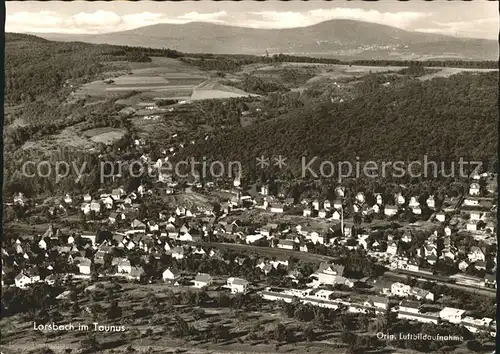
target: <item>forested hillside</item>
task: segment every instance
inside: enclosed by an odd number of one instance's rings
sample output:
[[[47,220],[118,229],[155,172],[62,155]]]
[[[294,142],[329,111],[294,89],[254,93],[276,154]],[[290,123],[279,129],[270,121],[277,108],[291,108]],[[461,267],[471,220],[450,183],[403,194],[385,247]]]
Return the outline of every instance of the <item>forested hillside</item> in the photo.
[[[197,105],[198,109],[182,116],[184,123],[189,125],[189,139],[200,139],[197,144],[186,146],[180,157],[196,156],[222,160],[241,161],[246,164],[245,169],[255,169],[256,157],[284,155],[287,159],[286,177],[297,175],[301,157],[325,159],[336,162],[357,157],[363,160],[421,159],[424,154],[437,161],[456,161],[460,158],[496,161],[498,113],[498,73],[464,74],[424,81],[413,78],[423,73],[404,72],[389,75],[373,74],[364,77],[345,80],[344,102],[331,103],[330,99],[337,95],[337,89],[326,85],[312,86],[302,92],[285,92],[291,88],[278,86],[268,78],[245,77],[240,83],[246,90],[262,93],[265,97],[252,124],[241,128],[241,116],[249,107],[238,100],[206,102]],[[119,107],[111,99],[91,103],[75,100],[68,102],[71,91],[81,83],[95,79],[107,72],[127,70],[126,62],[148,61],[152,55],[189,59],[204,69],[219,70],[217,56],[205,55],[186,55],[172,50],[124,47],[78,43],[51,42],[34,36],[15,34],[6,34],[6,125],[3,136],[6,165],[4,171],[6,188],[35,195],[43,191],[52,192],[62,187],[33,180],[26,182],[16,176],[22,162],[50,152],[20,149],[27,140],[42,140],[77,124],[80,130],[102,127],[125,128],[132,137],[134,126],[118,116]],[[279,55],[270,57],[226,56],[230,67],[235,70],[245,64],[274,61],[296,61],[300,58]],[[280,83],[298,84],[308,79],[308,75],[297,75],[295,71],[283,71]],[[203,129],[197,130],[203,124],[213,126],[215,133],[206,141]],[[164,139],[153,135],[151,144],[161,150]],[[81,184],[86,188],[92,186],[97,175],[93,175]],[[89,151],[80,151],[77,158],[84,160],[91,159]],[[469,64],[473,67],[489,67],[491,62]],[[372,65],[376,63],[368,61],[360,64]],[[67,184],[66,189],[74,188],[73,184]]]
[[[193,22],[182,24],[160,23],[119,32],[96,34],[62,35],[44,34],[44,38],[67,41],[76,40],[91,43],[140,46],[144,45],[154,48],[160,48],[166,45],[183,52],[200,53],[263,55],[267,49],[272,53],[292,53],[313,56],[327,56],[363,59],[384,59],[389,57],[405,59],[410,58],[442,57],[445,52],[449,58],[462,58],[466,60],[491,60],[498,57],[498,46],[493,40],[452,37],[433,33],[413,32],[381,24],[344,19],[334,19],[307,26],[277,29],[250,28],[203,22]]]
[[[424,154],[438,161],[458,161],[459,157],[495,161],[497,148],[498,102],[498,73],[460,74],[445,78],[439,78],[428,81],[409,80],[403,87],[384,87],[376,82],[376,74],[363,79],[364,94],[354,100],[340,104],[326,104],[320,107],[301,108],[293,110],[279,118],[219,135],[206,142],[202,142],[186,154],[205,156],[215,159],[238,160],[246,163],[249,169],[255,166],[255,158],[261,156],[286,156],[290,164],[300,165],[300,156],[327,158],[332,161],[353,160],[357,155],[363,161],[371,160],[422,159]]]

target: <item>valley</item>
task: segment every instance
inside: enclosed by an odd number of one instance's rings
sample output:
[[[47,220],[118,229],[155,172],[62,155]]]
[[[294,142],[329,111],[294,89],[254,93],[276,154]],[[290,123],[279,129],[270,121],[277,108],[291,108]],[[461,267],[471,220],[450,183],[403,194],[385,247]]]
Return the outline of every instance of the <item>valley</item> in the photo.
[[[349,22],[308,27],[304,36],[294,30],[270,31],[233,29],[238,38],[224,37],[218,55],[206,37],[228,33],[224,26],[192,24],[177,33],[178,26],[164,24],[120,34],[73,37],[95,42],[136,43],[136,47],[45,40],[34,36],[7,34],[4,152],[4,232],[2,292],[1,352],[29,354],[70,353],[292,353],[398,353],[445,352],[454,354],[493,351],[496,331],[493,275],[496,271],[497,133],[498,72],[495,62],[456,60],[417,61],[387,60],[387,51],[412,51],[421,41],[438,46],[443,37]],[[446,164],[462,158],[483,163],[481,169],[458,174],[454,165],[440,165],[446,176],[343,175],[341,168],[330,175],[304,175],[304,158],[317,160],[309,169],[320,172],[323,165],[344,162],[418,161],[424,156]],[[265,46],[304,54],[316,46],[335,53],[370,53],[370,60],[358,61],[259,53]],[[33,330],[33,323],[124,325],[124,332],[84,330],[55,332]],[[388,332],[451,337],[434,341],[382,340],[377,334]],[[170,50],[161,37],[148,38],[151,29],[178,38]],[[351,27],[367,30],[366,43],[356,43]],[[325,29],[334,29],[342,39],[320,41]],[[391,44],[381,44],[375,35],[384,34]],[[463,41],[456,40],[449,49],[462,48]],[[380,61],[371,55],[382,48]],[[258,55],[238,55],[239,49]],[[456,54],[469,59],[468,50]],[[202,50],[214,50],[214,54],[195,53]],[[320,42],[301,41],[312,36]],[[63,164],[75,169],[60,171]]]

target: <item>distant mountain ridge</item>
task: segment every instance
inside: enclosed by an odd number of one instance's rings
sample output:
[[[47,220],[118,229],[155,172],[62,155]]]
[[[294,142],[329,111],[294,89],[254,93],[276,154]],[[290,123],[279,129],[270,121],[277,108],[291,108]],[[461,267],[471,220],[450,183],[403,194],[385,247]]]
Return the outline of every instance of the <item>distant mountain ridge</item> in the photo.
[[[311,26],[286,29],[261,29],[238,27],[200,22],[193,22],[185,24],[156,24],[126,31],[94,35],[36,34],[43,38],[62,41],[82,41],[87,43],[139,46],[155,48],[169,48],[188,53],[242,54],[263,55],[267,49],[270,54],[283,53],[301,55],[332,56],[361,59],[414,59],[447,58],[482,60],[498,59],[498,46],[495,40],[458,38],[444,35],[407,31],[397,28],[379,24],[350,20],[330,20]]]

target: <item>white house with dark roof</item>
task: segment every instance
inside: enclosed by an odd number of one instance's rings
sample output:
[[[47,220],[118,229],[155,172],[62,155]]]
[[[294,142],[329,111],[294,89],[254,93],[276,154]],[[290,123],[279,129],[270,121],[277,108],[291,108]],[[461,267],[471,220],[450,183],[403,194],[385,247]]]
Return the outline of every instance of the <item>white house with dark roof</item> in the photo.
[[[417,199],[417,197],[413,196],[412,198],[411,196],[408,206],[413,209],[414,208],[420,205]]]
[[[140,266],[134,266],[130,269],[132,270],[127,274],[127,278],[130,280],[139,280],[143,277],[145,273],[144,269]]]
[[[36,283],[40,281],[40,276],[36,275],[29,275],[24,272],[21,272],[16,276],[14,280],[15,282],[15,286],[22,289],[26,288],[29,285]]]
[[[409,295],[411,288],[410,286],[402,283],[397,282],[392,284],[390,290],[392,295],[395,296],[402,297],[406,297]]]
[[[179,277],[179,273],[170,269],[171,268],[167,268],[164,272],[163,270],[162,277],[163,281],[168,282],[172,282],[176,281]]]
[[[351,282],[347,278],[343,277],[344,266],[322,262],[320,265],[318,270],[310,276],[314,279],[315,278],[318,280],[315,282],[312,283],[321,284],[333,285],[338,284],[344,284],[351,287]]]
[[[240,278],[231,277],[227,279],[227,283],[226,286],[230,289],[232,293],[244,293],[248,292],[249,283],[247,280]]]
[[[480,319],[478,318],[474,318],[470,316],[465,316],[460,323],[461,326],[463,326],[472,333],[485,332],[489,330],[490,326],[493,322],[493,319],[491,318],[484,317]]]
[[[473,221],[478,221],[482,219],[483,213],[480,211],[475,210],[471,210],[470,212],[469,210],[470,220]]]
[[[384,209],[384,214],[389,217],[396,215],[398,212],[398,207],[391,205],[386,205]]]
[[[470,264],[467,261],[463,260],[458,264],[458,266],[459,270],[463,272],[465,272],[467,268],[468,268]]]
[[[496,290],[496,274],[486,274],[484,278],[484,286],[486,287],[495,288]]]
[[[420,215],[422,214],[422,210],[420,206],[418,205],[412,208],[412,213],[416,215]]]
[[[454,260],[456,258],[455,251],[450,248],[442,251],[442,255],[441,253],[442,258],[447,259]]]
[[[284,212],[284,208],[282,204],[280,203],[272,203],[270,206],[270,211],[273,213],[282,213]]]
[[[476,196],[480,194],[480,185],[478,183],[474,182],[475,183],[471,183],[469,187],[469,195],[474,196]]]
[[[96,234],[86,233],[82,233],[80,237],[85,240],[89,240],[93,247],[96,243]]]
[[[132,267],[130,261],[127,259],[120,259],[117,264],[117,267],[118,273],[130,273],[132,269]]]
[[[367,244],[369,236],[369,235],[365,233],[361,233],[357,235],[357,241],[359,246],[366,250],[367,248],[368,250],[368,244]]]
[[[79,262],[77,266],[78,266],[80,274],[82,274],[89,275],[91,272],[91,262],[89,259],[85,258]]]
[[[446,218],[446,214],[443,212],[442,211],[438,212],[435,216],[436,220],[440,222],[445,222]]]
[[[101,205],[99,201],[94,200],[90,202],[90,211],[95,211],[93,212],[99,213],[101,210]]]
[[[38,247],[41,249],[45,249],[43,250],[47,249],[47,243],[43,238],[38,242]]]
[[[476,197],[466,197],[465,199],[464,197],[463,205],[466,206],[479,206],[479,199]]]
[[[294,247],[295,243],[293,240],[281,239],[280,239],[277,245],[278,248],[290,250],[294,250]]]
[[[432,323],[437,324],[439,321],[439,314],[435,313],[420,313],[419,309],[420,305],[418,302],[412,301],[403,300],[399,306],[398,319],[404,319],[412,321],[415,321],[423,323]]]
[[[358,192],[356,195],[355,199],[360,203],[363,204],[365,201],[365,196],[363,192]]]
[[[434,301],[434,295],[432,292],[419,288],[413,287],[415,288],[411,288],[408,295],[411,296],[415,297],[418,300],[426,299],[427,300]]]
[[[196,247],[192,252],[193,255],[206,256],[207,254],[205,250],[201,247]]]
[[[321,218],[326,218],[327,214],[327,211],[324,209],[322,209],[318,211],[318,217]]]
[[[213,281],[212,277],[209,274],[205,273],[198,273],[195,278],[194,281],[194,287],[198,288],[202,288],[211,285]]]
[[[335,200],[334,200],[333,204],[333,208],[338,210],[339,209],[343,207],[342,200],[338,199],[337,199]]]
[[[484,262],[485,260],[485,255],[484,251],[480,248],[476,246],[472,246],[474,247],[471,247],[470,251],[467,255],[468,258],[470,262],[476,262],[480,261]]]
[[[414,314],[419,313],[420,306],[421,306],[419,302],[415,301],[407,300],[402,300],[399,306],[399,312],[416,313]]]
[[[379,309],[386,310],[388,309],[389,305],[389,299],[385,297],[377,296],[370,296],[366,302],[365,301],[365,306],[368,305]]]
[[[111,209],[113,208],[114,200],[109,196],[106,197],[102,199],[102,203],[103,203],[106,209]]]
[[[472,221],[468,221],[470,222],[467,222],[466,226],[466,230],[469,231],[477,231],[477,223]]]
[[[172,248],[171,254],[172,258],[177,259],[183,259],[184,257],[184,248],[179,246],[178,246],[173,249]]]
[[[131,224],[131,227],[135,229],[146,229],[146,224],[145,224],[137,219],[134,219]]]
[[[428,207],[428,208],[433,209],[435,208],[435,199],[433,195],[431,195],[427,198],[426,203]]]
[[[116,212],[111,212],[109,215],[108,219],[109,223],[113,224],[116,223],[118,217],[118,213]]]
[[[82,203],[80,208],[82,212],[86,215],[90,213],[91,209],[90,208],[90,203]]]
[[[123,189],[121,188],[115,188],[117,189],[113,189],[111,193],[111,197],[115,200],[120,200],[123,195],[125,194]]]
[[[386,253],[391,256],[395,256],[397,253],[398,247],[396,243],[397,242],[392,241],[390,242],[389,242],[387,246]]]
[[[71,204],[73,201],[72,197],[68,194],[66,194],[64,200],[65,203],[67,204]]]
[[[466,311],[461,309],[449,307],[445,307],[440,311],[439,315],[441,319],[447,321],[451,323],[460,324],[463,318]]]

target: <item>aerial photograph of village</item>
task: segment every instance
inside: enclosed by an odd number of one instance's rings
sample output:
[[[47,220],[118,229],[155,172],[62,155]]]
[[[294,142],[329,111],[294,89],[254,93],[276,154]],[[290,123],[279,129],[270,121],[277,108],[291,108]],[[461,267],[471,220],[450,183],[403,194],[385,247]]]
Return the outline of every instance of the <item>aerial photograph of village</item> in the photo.
[[[223,354],[338,354],[495,353],[496,335],[498,160],[498,2],[426,2],[278,2],[262,2],[123,2],[60,2],[12,1],[5,4],[2,236],[1,354],[120,353]]]

